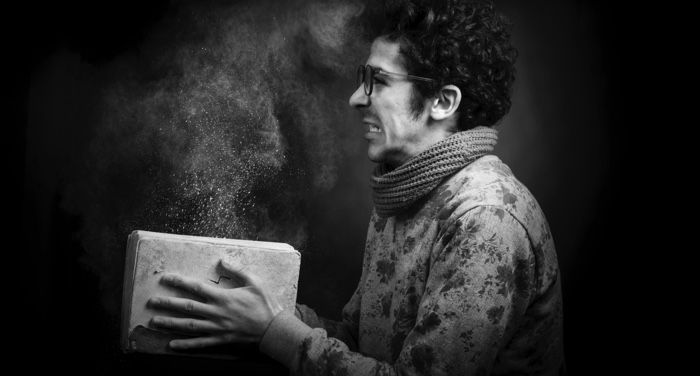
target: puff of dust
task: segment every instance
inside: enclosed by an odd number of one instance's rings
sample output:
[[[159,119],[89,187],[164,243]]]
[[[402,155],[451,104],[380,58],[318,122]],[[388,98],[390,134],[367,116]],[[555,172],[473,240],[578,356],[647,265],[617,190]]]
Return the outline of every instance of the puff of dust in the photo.
[[[57,178],[65,183],[63,207],[83,218],[80,236],[86,252],[82,261],[101,278],[108,312],[118,313],[118,294],[127,235],[136,229],[205,236],[282,241],[303,249],[307,236],[305,205],[319,191],[330,189],[336,180],[340,130],[333,127],[349,114],[344,93],[336,91],[338,83],[352,78],[353,68],[364,53],[354,22],[364,7],[355,2],[259,1],[235,5],[188,3],[179,4],[153,30],[136,53],[97,67],[79,66],[86,74],[74,78],[82,85],[94,85],[82,94],[99,96],[95,107],[67,109],[53,105],[52,111],[76,111],[91,114],[82,126],[87,140],[72,151],[54,150],[55,154],[74,153],[81,155],[61,170],[69,172]],[[48,120],[32,125],[40,129],[57,126]],[[56,97],[32,101],[41,107],[42,100],[60,102]]]

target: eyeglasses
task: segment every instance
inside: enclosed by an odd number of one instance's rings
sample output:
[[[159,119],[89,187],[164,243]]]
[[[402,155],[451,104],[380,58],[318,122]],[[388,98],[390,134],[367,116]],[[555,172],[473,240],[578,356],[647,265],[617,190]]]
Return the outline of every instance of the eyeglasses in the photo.
[[[356,84],[364,83],[364,91],[367,96],[371,96],[373,89],[374,75],[385,75],[403,78],[404,79],[408,79],[424,81],[430,82],[434,81],[434,79],[422,77],[406,74],[397,73],[385,71],[379,68],[368,65],[360,65],[357,70],[357,80]]]

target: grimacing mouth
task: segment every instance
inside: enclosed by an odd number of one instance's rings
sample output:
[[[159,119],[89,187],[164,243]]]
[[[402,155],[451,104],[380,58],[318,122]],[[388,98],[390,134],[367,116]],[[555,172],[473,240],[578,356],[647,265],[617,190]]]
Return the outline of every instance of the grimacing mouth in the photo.
[[[381,133],[382,131],[381,127],[380,127],[374,122],[367,119],[363,119],[363,123],[367,128],[368,132],[373,133]]]
[[[382,131],[380,128],[375,125],[371,123],[365,123],[368,127],[368,132],[373,133],[381,133]]]

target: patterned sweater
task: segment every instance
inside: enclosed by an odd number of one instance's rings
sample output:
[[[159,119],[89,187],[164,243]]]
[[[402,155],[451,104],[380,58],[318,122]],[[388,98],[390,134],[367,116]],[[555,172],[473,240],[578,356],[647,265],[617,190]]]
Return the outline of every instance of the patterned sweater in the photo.
[[[541,209],[527,188],[515,178],[509,168],[492,154],[480,158],[449,178],[405,213],[389,218],[381,218],[373,214],[369,227],[361,277],[357,289],[344,309],[341,323],[320,319],[307,307],[299,305],[297,315],[282,313],[272,321],[260,344],[261,350],[289,367],[293,374],[314,375],[448,375],[557,374],[563,365],[562,336],[562,306],[559,273],[553,240]]]

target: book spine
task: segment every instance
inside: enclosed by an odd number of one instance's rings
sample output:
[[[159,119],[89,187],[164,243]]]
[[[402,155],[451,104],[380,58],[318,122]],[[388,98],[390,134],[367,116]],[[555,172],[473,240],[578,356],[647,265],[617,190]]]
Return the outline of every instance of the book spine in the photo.
[[[131,303],[133,292],[133,281],[137,258],[138,246],[138,241],[140,237],[139,231],[134,231],[129,235],[127,243],[124,270],[123,286],[122,305],[121,330],[121,347],[123,352],[129,352],[133,350],[129,341],[129,331],[131,316]]]

